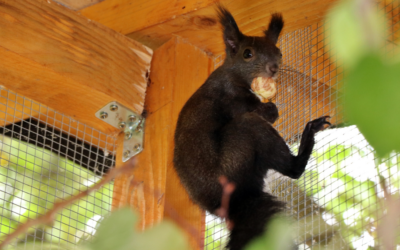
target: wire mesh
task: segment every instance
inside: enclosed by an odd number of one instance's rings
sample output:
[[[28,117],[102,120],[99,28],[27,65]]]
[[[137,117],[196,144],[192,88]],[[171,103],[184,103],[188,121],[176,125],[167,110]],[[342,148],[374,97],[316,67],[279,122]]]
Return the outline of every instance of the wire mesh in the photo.
[[[226,227],[224,220],[207,212],[206,214],[205,229],[205,234],[204,249],[209,250],[213,250],[224,249],[225,244],[227,243],[227,239],[229,234],[229,232]],[[224,60],[223,56],[220,55],[213,58],[214,70],[220,66],[221,66]]]
[[[342,97],[343,87],[343,71],[330,47],[330,30],[321,23],[313,25],[282,35],[278,41],[283,57],[280,73],[277,83],[277,95],[273,101],[277,104],[281,116],[275,126],[296,154],[301,134],[307,122],[324,115],[331,115],[331,123],[337,126],[317,134],[314,151],[303,176],[295,181],[271,170],[267,175],[265,190],[275,195],[286,203],[288,215],[294,219],[294,233],[299,249],[378,249],[377,228],[381,216],[378,202],[383,196],[383,188],[379,178],[384,176],[386,188],[393,193],[399,191],[400,185],[399,179],[400,155],[392,153],[384,162],[377,162],[374,150],[367,142],[356,126],[347,126],[344,122],[341,108],[338,104]],[[379,4],[390,20],[387,42],[385,47],[388,57],[393,56],[398,49],[397,41],[400,35],[400,3],[396,1],[383,1]],[[228,234],[224,226],[224,222],[211,215],[207,215],[206,224],[205,249],[222,249]],[[223,58],[219,56],[213,59],[215,69],[222,64]]]
[[[34,218],[50,209],[55,201],[64,199],[72,195],[85,190],[100,179],[115,163],[116,139],[100,132],[74,120],[47,107],[6,89],[0,87],[0,242],[5,235],[15,230],[17,226],[30,218]],[[13,246],[19,245],[51,243],[56,244],[71,243],[75,244],[93,235],[102,218],[111,211],[112,193],[113,185],[109,184],[64,210],[58,215],[52,228],[42,227],[32,228],[24,235],[20,236]]]

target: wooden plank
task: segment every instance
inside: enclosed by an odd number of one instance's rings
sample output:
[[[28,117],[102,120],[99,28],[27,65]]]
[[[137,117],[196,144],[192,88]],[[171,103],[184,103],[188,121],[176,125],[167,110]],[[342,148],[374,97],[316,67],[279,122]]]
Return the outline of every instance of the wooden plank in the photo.
[[[59,129],[61,131],[86,142],[96,147],[101,149],[105,152],[107,152],[112,155],[116,149],[115,141],[115,137],[110,136],[82,123],[49,108],[45,113],[40,113],[36,116],[34,118],[41,122],[45,123],[52,127]]]
[[[98,4],[91,6],[80,11],[85,16],[121,33],[126,34],[162,23],[166,21],[171,20],[183,14],[192,12],[213,4],[215,0],[106,0]]]
[[[9,89],[21,94],[83,122],[88,125],[107,133],[116,133],[116,129],[99,121],[94,115],[96,111],[111,101],[117,101],[138,113],[142,113],[152,51],[140,44],[128,38],[86,18],[53,2],[41,0],[5,0],[0,3],[0,55],[2,59],[0,63],[1,78],[0,83]]]
[[[175,132],[175,128],[179,114],[183,106],[190,97],[205,81],[210,74],[210,69],[213,61],[202,51],[180,38],[175,38],[176,42],[175,50],[175,62],[176,68],[174,80],[175,88],[173,93],[172,114],[172,122]],[[205,213],[196,205],[191,201],[181,183],[176,173],[172,163],[173,159],[173,151],[174,147],[169,147],[167,173],[166,200],[188,224],[188,227],[190,227],[199,233],[198,235],[191,235],[191,243],[193,249],[204,249]],[[174,133],[171,133],[169,140],[173,141]]]
[[[155,51],[152,61],[149,86],[147,89],[145,105],[148,115],[146,119],[146,123],[144,139],[144,149],[137,157],[137,165],[131,175],[122,176],[116,179],[114,183],[113,206],[115,208],[123,207],[127,204],[141,213],[141,220],[138,227],[141,229],[151,226],[164,218],[165,187],[166,183],[167,157],[167,150],[170,146],[169,136],[172,132],[173,128],[171,118],[172,92],[174,88],[174,77],[167,72],[175,72],[174,54],[174,42],[170,42]],[[119,147],[117,154],[117,165],[120,160],[118,156],[124,154]],[[138,187],[134,187],[132,180],[138,183]]]
[[[173,126],[171,123],[171,111],[172,93],[174,84],[172,76],[168,77],[168,72],[175,72],[173,43],[167,43],[162,47],[155,51],[152,63],[150,77],[151,81],[147,89],[145,106],[148,114],[146,121],[144,140],[144,150],[136,157],[137,161],[137,165],[131,175],[125,175],[115,179],[114,183],[113,206],[115,208],[123,207],[128,204],[141,214],[141,220],[138,226],[141,229],[147,228],[160,221],[164,218],[165,187],[166,183],[167,150],[171,143],[168,139],[169,134],[172,133]],[[120,157],[123,153],[119,147],[117,154],[117,166]]]
[[[0,127],[3,127],[9,124],[18,122],[26,119],[32,117],[37,120],[72,136],[75,137],[112,154],[115,151],[114,138],[99,131],[74,120],[69,117],[64,115],[30,99],[6,89],[0,89]]]
[[[62,5],[67,7],[72,10],[79,10],[83,9],[98,3],[102,1],[103,0],[52,0]]]
[[[128,204],[140,211],[142,219],[139,228],[143,229],[152,225],[166,217],[175,220],[187,233],[191,243],[192,249],[203,249],[204,239],[204,213],[189,198],[174,170],[172,163],[173,155],[173,136],[178,115],[183,105],[191,95],[205,80],[208,76],[211,62],[205,53],[179,39],[173,39],[155,51],[152,63],[151,80],[146,97],[146,108],[149,114],[146,120],[145,139],[145,150],[137,156],[137,166],[131,175],[126,175],[116,179],[114,186],[113,204],[114,208]],[[132,180],[140,185],[131,186]]]
[[[76,82],[68,78],[49,70],[49,68],[7,50],[0,46],[0,73],[2,76],[0,83],[13,91],[32,99],[39,101],[44,104],[55,108],[61,112],[71,116],[88,125],[108,134],[112,134],[117,132],[117,130],[104,122],[100,122],[94,115],[100,107],[113,100],[107,95],[94,90]]]
[[[34,102],[29,99],[24,98],[20,96],[15,93],[8,91],[4,89],[0,89],[0,127],[3,127],[7,125],[12,123],[16,123],[22,120],[24,120],[30,117],[37,117],[40,112],[45,112],[46,108],[45,106],[41,106]]]
[[[268,25],[271,13],[276,12],[282,12],[285,22],[284,33],[293,31],[315,23],[321,20],[324,16],[326,12],[337,0],[325,0],[327,1],[311,0],[300,1],[288,0],[275,1],[269,0],[256,1],[236,0],[225,0],[220,1],[227,6],[235,18],[242,32],[247,35],[261,36],[264,28]],[[128,36],[152,48],[156,48],[168,40],[173,36],[178,36],[183,38],[188,42],[210,54],[215,55],[223,54],[224,50],[224,46],[219,25],[216,18],[215,6],[208,6],[193,12],[187,13],[165,22],[140,30],[132,32]]]

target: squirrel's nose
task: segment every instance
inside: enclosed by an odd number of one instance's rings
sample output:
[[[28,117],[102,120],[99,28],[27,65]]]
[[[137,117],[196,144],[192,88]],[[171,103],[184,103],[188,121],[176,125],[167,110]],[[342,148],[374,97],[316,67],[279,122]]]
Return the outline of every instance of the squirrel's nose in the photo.
[[[277,73],[278,69],[278,65],[276,64],[269,66],[269,71],[273,74]]]

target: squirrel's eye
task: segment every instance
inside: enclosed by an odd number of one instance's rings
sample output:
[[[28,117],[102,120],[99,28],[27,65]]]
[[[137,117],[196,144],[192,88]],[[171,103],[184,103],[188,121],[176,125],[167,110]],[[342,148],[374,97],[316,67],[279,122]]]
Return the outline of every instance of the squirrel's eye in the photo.
[[[253,57],[253,55],[250,49],[245,49],[243,53],[243,57],[244,59],[248,59]]]

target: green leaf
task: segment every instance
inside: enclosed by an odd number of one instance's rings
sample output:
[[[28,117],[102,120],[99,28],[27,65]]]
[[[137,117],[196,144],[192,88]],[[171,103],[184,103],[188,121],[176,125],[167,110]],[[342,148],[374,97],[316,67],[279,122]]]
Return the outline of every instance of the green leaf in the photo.
[[[334,163],[334,164],[338,164],[342,161],[352,153],[352,149],[351,147],[347,148],[343,145],[335,145],[331,146],[325,151],[323,159],[327,159]]]
[[[385,24],[383,16],[374,6],[370,5],[368,1],[342,0],[332,8],[327,15],[327,19],[325,25],[327,32],[329,31],[330,36],[326,38],[327,44],[333,48],[330,51],[332,55],[336,57],[339,63],[343,63],[350,68],[357,64],[357,63],[368,51],[380,49],[384,43],[385,33]]]
[[[292,236],[291,226],[289,221],[283,217],[278,216],[272,219],[268,224],[265,233],[248,244],[245,248],[245,250],[275,250],[277,249],[282,250],[286,250],[293,249],[294,243]]]
[[[132,238],[134,234],[134,227],[138,221],[137,217],[130,208],[123,208],[111,213],[109,217],[105,218],[97,230],[97,231],[92,242],[88,244],[89,249],[104,250],[132,250],[131,244]]]
[[[320,180],[318,171],[312,170],[306,170],[300,178],[296,181],[295,181],[298,185],[302,187],[302,191],[303,190],[306,192],[308,196],[310,196],[314,195],[319,192],[324,188],[325,184],[325,180]]]
[[[90,250],[84,246],[78,246],[70,244],[71,245],[61,244],[43,243],[37,244],[39,243],[30,243],[26,244],[22,244],[15,246],[17,247],[6,248],[9,250]]]
[[[142,233],[135,233],[131,240],[132,244],[130,249],[135,249],[139,250],[144,249],[170,250],[185,250],[190,249],[188,242],[183,233],[176,225],[169,221],[164,221],[157,225],[152,228],[147,230]]]
[[[361,132],[380,157],[383,157],[392,151],[400,151],[400,91],[400,64],[389,64],[382,61],[381,57],[375,54],[372,54],[364,57],[356,67],[348,73],[346,79],[345,99],[344,108],[346,117],[357,125]]]
[[[210,223],[206,225],[205,242],[205,249],[207,250],[211,250],[219,247],[224,244],[225,244],[225,239],[227,238],[221,237],[222,238],[217,237],[216,238],[212,237],[218,232],[221,234],[227,234],[227,229],[220,224],[217,224],[213,222]]]
[[[179,228],[171,222],[165,221],[143,232],[136,232],[134,228],[137,222],[137,216],[132,212],[130,208],[124,208],[111,213],[110,216],[103,220],[96,233],[92,242],[87,245],[92,250],[136,250],[146,249],[169,250],[187,250],[189,247],[187,240]]]

